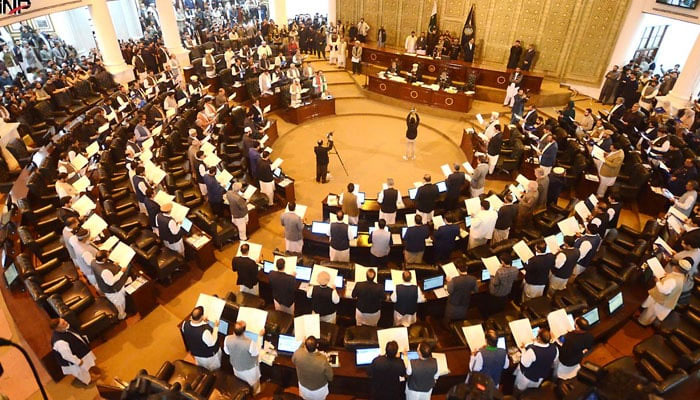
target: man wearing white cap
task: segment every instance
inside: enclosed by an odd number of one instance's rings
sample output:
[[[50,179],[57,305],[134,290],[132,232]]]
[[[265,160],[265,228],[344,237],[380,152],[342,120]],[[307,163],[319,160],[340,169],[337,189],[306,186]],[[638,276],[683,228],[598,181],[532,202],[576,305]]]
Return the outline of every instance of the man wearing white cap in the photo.
[[[193,99],[196,101],[201,97],[202,93],[202,86],[197,75],[192,75],[190,78],[190,82],[188,86],[188,91],[190,96],[192,97],[197,96]]]
[[[272,57],[272,52],[270,46],[264,41],[263,40],[261,44],[257,49],[257,53],[259,58],[262,58],[264,54],[267,58]]]
[[[213,55],[213,49],[207,49],[205,56],[202,61],[202,67],[205,69],[207,78],[212,78],[216,77],[216,62]]]
[[[270,76],[269,71],[265,70],[263,70],[259,77],[259,86],[260,94],[263,95],[271,95],[273,94],[272,89],[272,84]]]
[[[638,322],[643,326],[647,326],[655,322],[656,320],[663,321],[676,306],[682,292],[687,273],[691,270],[691,264],[687,259],[677,260],[671,260],[671,272],[667,273],[661,278],[654,276],[655,286],[648,291],[649,295],[642,305],[643,311],[638,318]]]
[[[593,159],[597,167],[598,165],[600,182],[597,191],[597,196],[604,196],[608,188],[614,184],[624,161],[624,152],[615,145],[615,143],[611,143],[609,152],[605,153],[603,160]]]
[[[497,134],[497,132],[495,126],[499,124],[499,118],[500,114],[497,112],[492,112],[490,118],[490,119],[485,129],[484,134],[489,140],[495,135]]]
[[[161,212],[156,217],[156,227],[158,228],[159,236],[165,246],[170,249],[184,256],[184,250],[183,231],[179,223],[178,223],[170,216],[170,212],[172,209],[172,203],[166,203],[161,206]]]

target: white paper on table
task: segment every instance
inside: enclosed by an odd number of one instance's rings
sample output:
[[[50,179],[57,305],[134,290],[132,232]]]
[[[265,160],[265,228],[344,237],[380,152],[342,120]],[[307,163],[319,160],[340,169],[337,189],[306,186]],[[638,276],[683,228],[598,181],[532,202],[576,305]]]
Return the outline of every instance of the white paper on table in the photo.
[[[81,218],[85,216],[96,208],[96,205],[88,196],[84,195],[72,204],[71,208],[78,213]]]
[[[285,259],[285,266],[284,271],[279,271],[290,275],[292,275],[296,272],[297,256],[285,256],[287,257],[279,256],[275,256],[273,260],[273,266],[274,270],[278,271],[277,266],[277,259]]]
[[[90,180],[85,176],[81,176],[77,181],[73,182],[72,186],[77,192],[81,193],[85,191],[91,184]]]
[[[494,194],[485,199],[488,201],[490,205],[490,209],[497,211],[504,205],[504,202],[496,195]]]
[[[580,231],[580,227],[578,222],[574,216],[571,216],[557,223],[557,225],[562,233],[566,236],[573,236]]]
[[[327,205],[330,206],[334,207],[339,205],[339,198],[337,195],[329,194],[327,198]]]
[[[518,242],[513,246],[513,250],[523,262],[527,262],[528,260],[534,256],[534,254],[532,251],[523,240],[522,240]]]
[[[215,178],[219,184],[225,187],[226,186],[230,183],[233,178],[233,176],[225,169],[220,170],[215,176]]]
[[[530,180],[522,175],[523,174],[519,174],[516,178],[516,182],[521,185],[525,188],[527,188],[529,184]]]
[[[432,353],[432,355],[436,360],[437,361],[438,373],[440,376],[447,375],[450,373],[449,367],[448,367],[446,355],[443,353]]]
[[[189,208],[180,204],[176,202],[172,202],[172,209],[170,212],[170,216],[178,223],[182,223],[186,217],[189,212]]]
[[[244,321],[246,324],[246,331],[252,332],[258,335],[265,327],[268,312],[263,310],[250,307],[243,307],[243,306],[239,308],[237,317],[237,321]],[[233,320],[228,322],[234,322]]]
[[[121,267],[126,268],[129,264],[135,255],[135,251],[128,245],[120,241],[109,254],[109,259]]]
[[[559,245],[555,236],[556,235],[552,235],[545,237],[544,240],[549,249],[550,253],[557,253],[560,249]]]
[[[497,256],[490,256],[492,257],[485,258],[481,258],[481,260],[484,265],[489,272],[490,276],[495,276],[495,275],[497,271],[501,266],[501,262],[498,258]]]
[[[110,251],[120,242],[118,238],[115,236],[111,236],[97,247],[99,250]]]
[[[416,214],[414,213],[410,214],[407,214],[405,215],[407,227],[411,227],[416,225],[415,222],[415,218]]]
[[[534,338],[531,325],[529,319],[526,318],[522,319],[509,322],[509,326],[512,334],[515,340],[516,345],[520,348],[524,348],[524,346],[533,342]]]
[[[241,246],[248,243],[249,249],[247,256],[248,257],[257,262],[260,258],[262,251],[263,245],[246,241],[240,241],[238,249],[235,257],[242,257],[241,250]]]
[[[90,235],[90,239],[94,238],[104,231],[108,226],[106,222],[97,214],[92,214],[82,226],[83,228],[88,230]]]
[[[89,158],[96,154],[99,150],[99,144],[96,140],[95,142],[93,142],[88,146],[86,148],[87,157]]]
[[[85,167],[88,163],[88,159],[83,156],[82,154],[78,154],[71,160],[71,164],[76,170],[80,170]]]
[[[441,166],[442,173],[447,177],[448,176],[453,172],[448,164],[445,164]]]
[[[336,214],[332,213],[331,215],[330,213],[330,223],[332,223],[339,222]],[[349,219],[348,215],[345,214],[343,217],[342,221],[343,223],[347,224],[349,223]]]
[[[316,338],[320,338],[320,314],[306,314],[294,318],[294,331],[295,339],[300,342],[303,342],[307,337],[312,336]]]
[[[250,200],[250,199],[254,194],[257,190],[257,188],[256,187],[252,185],[248,185],[246,188],[246,189],[242,194],[242,198],[243,196],[246,200]]]
[[[591,214],[591,213],[584,201],[578,201],[574,207],[575,212],[585,221]]]
[[[548,314],[547,319],[550,330],[552,334],[552,338],[556,339],[565,334],[575,329],[570,320],[565,309],[561,308]]]
[[[338,274],[338,270],[333,268],[328,267],[316,264],[314,264],[312,271],[310,282],[311,285],[320,285],[318,279],[318,275],[322,272],[328,273],[330,279],[328,285],[334,285],[336,278]]]
[[[433,289],[433,294],[439,299],[444,298],[449,296],[449,293],[445,287],[443,286],[444,287],[440,287]]]
[[[357,283],[366,281],[366,275],[367,271],[371,269],[375,271],[375,283],[378,270],[376,267],[366,267],[359,264],[355,263],[354,274],[354,281]]]
[[[591,152],[591,156],[596,159],[603,161],[605,160],[605,153],[603,149],[596,145],[593,145]]]
[[[666,273],[663,267],[659,261],[656,257],[652,257],[646,261],[647,264],[652,271],[655,277],[659,278],[659,279],[663,278],[666,274]]]
[[[377,330],[377,335],[379,344],[380,352],[382,355],[385,353],[386,343],[393,340],[397,342],[399,350],[399,353],[409,350],[408,332],[406,327],[396,327],[392,328],[384,329]]]
[[[299,204],[296,204],[294,212],[297,215],[301,218],[303,219],[305,216],[306,212],[308,208],[307,206]],[[289,209],[288,204],[285,210],[287,211],[285,212],[289,212]]]
[[[196,303],[195,307],[199,306],[203,307],[203,316],[212,322],[220,320],[223,311],[225,307],[226,303],[223,299],[209,295],[204,294],[200,294]],[[244,307],[240,307],[238,316],[240,317],[241,312]],[[230,322],[236,322],[234,321],[227,321]]]
[[[478,212],[481,210],[480,198],[478,197],[472,197],[474,198],[465,199],[465,203],[468,215],[473,216]]]
[[[208,141],[206,141],[201,144],[200,149],[202,151],[206,154],[214,153],[216,149],[214,145],[213,145]]]
[[[458,270],[453,262],[451,262],[440,266],[442,269],[446,277],[451,278],[449,279],[459,276],[460,274],[459,270]]]
[[[485,335],[482,324],[475,324],[477,325],[465,326],[462,327],[462,331],[464,335],[468,345],[472,353],[473,353],[486,346],[487,345]]]
[[[159,206],[173,202],[174,198],[174,196],[164,191],[161,190],[155,195],[154,200]]]
[[[406,284],[403,279],[402,273],[405,271],[401,270],[397,270],[393,269],[389,271],[391,271],[391,275],[392,283],[393,281],[395,287],[399,284]],[[410,270],[411,276],[411,280],[407,283],[409,284],[418,286],[417,285],[416,271],[414,270]]]
[[[437,229],[445,225],[445,220],[444,222],[443,216],[439,215],[435,216],[432,218],[434,229]]]
[[[284,160],[280,158],[276,158],[271,165],[271,167],[270,167],[273,171],[279,167],[282,163],[283,161]]]

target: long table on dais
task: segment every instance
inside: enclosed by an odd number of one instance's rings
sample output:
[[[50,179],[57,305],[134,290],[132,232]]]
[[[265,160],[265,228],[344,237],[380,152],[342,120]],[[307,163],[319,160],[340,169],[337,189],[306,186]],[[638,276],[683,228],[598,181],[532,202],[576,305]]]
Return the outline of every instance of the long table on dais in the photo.
[[[308,104],[303,105],[299,107],[291,107],[281,114],[285,120],[295,124],[299,124],[310,119],[322,117],[331,115],[335,115],[335,98],[331,97],[330,99],[323,99],[321,98],[315,99]]]
[[[473,100],[473,96],[462,92],[450,93],[440,90],[434,90],[432,89],[387,79],[383,79],[375,76],[369,76],[369,90],[377,93],[411,102],[423,104],[436,107],[458,112],[468,112],[471,108]]]

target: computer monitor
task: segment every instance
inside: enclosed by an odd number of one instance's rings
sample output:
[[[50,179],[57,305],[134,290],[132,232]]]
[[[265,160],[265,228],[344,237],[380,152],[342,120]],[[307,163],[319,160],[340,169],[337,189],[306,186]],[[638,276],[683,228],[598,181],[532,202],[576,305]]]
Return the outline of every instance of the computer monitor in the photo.
[[[4,272],[5,279],[8,287],[12,286],[14,282],[15,282],[19,275],[15,265],[12,262],[7,268]]]
[[[310,281],[312,272],[312,268],[311,267],[301,266],[297,265],[299,266],[296,266],[296,279],[301,281],[308,282]]]
[[[490,280],[490,275],[489,270],[485,268],[485,269],[482,270],[481,277],[481,281],[486,281]]]
[[[413,188],[408,190],[409,196],[410,199],[413,200],[415,199],[417,192],[418,189],[417,188]]]
[[[311,229],[312,233],[317,234],[329,236],[330,230],[330,224],[325,222],[313,221],[312,223],[312,227]]]
[[[532,328],[533,337],[535,337],[536,338],[539,332],[540,328],[541,327],[535,326],[537,327]]]
[[[255,342],[257,342],[258,338],[258,334],[249,331],[245,331],[244,334],[247,337],[252,341]]]
[[[368,348],[356,349],[356,366],[366,366],[371,364],[374,359],[380,355],[380,350],[377,346],[377,348]]]
[[[465,216],[465,223],[466,227],[470,227],[471,225],[471,216],[467,216],[466,218]]]
[[[562,246],[564,243],[564,234],[561,232],[560,232],[555,235],[555,237],[556,241],[559,246]]]
[[[497,347],[502,349],[506,349],[506,344],[505,337],[499,337],[497,343]]]
[[[444,286],[444,277],[443,275],[439,275],[434,277],[428,278],[423,281],[423,290],[426,291],[432,290]]]
[[[623,299],[622,292],[619,292],[613,297],[608,301],[609,313],[612,314],[620,308],[622,307],[623,303]]]
[[[355,195],[357,195],[357,198],[360,204],[363,204],[365,201],[366,196],[365,192],[359,192]]]
[[[219,322],[218,333],[222,334],[223,335],[228,335],[228,329],[229,325],[228,321],[221,319]],[[208,323],[210,327],[214,328],[214,321],[209,321]]]
[[[335,285],[336,289],[342,289],[344,285],[344,280],[343,276],[339,275],[337,275],[335,281]]]
[[[294,353],[298,349],[302,342],[296,340],[294,335],[284,335],[280,334],[278,337],[277,352]]]
[[[419,358],[418,352],[416,351],[409,351],[407,354],[409,360],[415,360]]]
[[[519,258],[513,259],[511,264],[514,268],[515,267],[520,270],[521,269],[523,268],[523,264],[521,259]]]
[[[439,193],[443,193],[447,191],[446,181],[441,181],[436,184],[436,185],[439,191]]]
[[[404,238],[405,238],[405,235],[408,228],[406,227],[402,227],[401,232],[401,237]]]
[[[267,260],[263,261],[263,269],[264,273],[269,273],[276,268],[274,268],[274,263],[270,261],[265,261]]]
[[[384,288],[386,292],[393,292],[394,290],[394,285],[392,280],[390,279],[386,279],[384,282]]]
[[[350,235],[352,238],[357,238],[358,234],[358,226],[356,225],[349,225],[349,229]]]
[[[273,176],[277,178],[281,178],[281,176],[282,172],[280,168],[276,168],[273,172]]]
[[[582,316],[588,323],[591,326],[599,322],[599,311],[597,307],[596,307],[583,314]]]

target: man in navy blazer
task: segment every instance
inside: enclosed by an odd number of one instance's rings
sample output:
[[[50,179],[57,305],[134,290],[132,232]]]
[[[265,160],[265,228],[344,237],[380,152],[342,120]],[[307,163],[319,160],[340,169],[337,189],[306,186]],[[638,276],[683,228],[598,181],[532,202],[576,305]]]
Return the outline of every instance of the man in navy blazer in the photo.
[[[555,165],[557,156],[558,146],[557,142],[554,140],[553,136],[550,131],[544,135],[540,144],[539,155],[540,153],[540,167],[545,171],[545,175],[549,175],[552,168]]]

